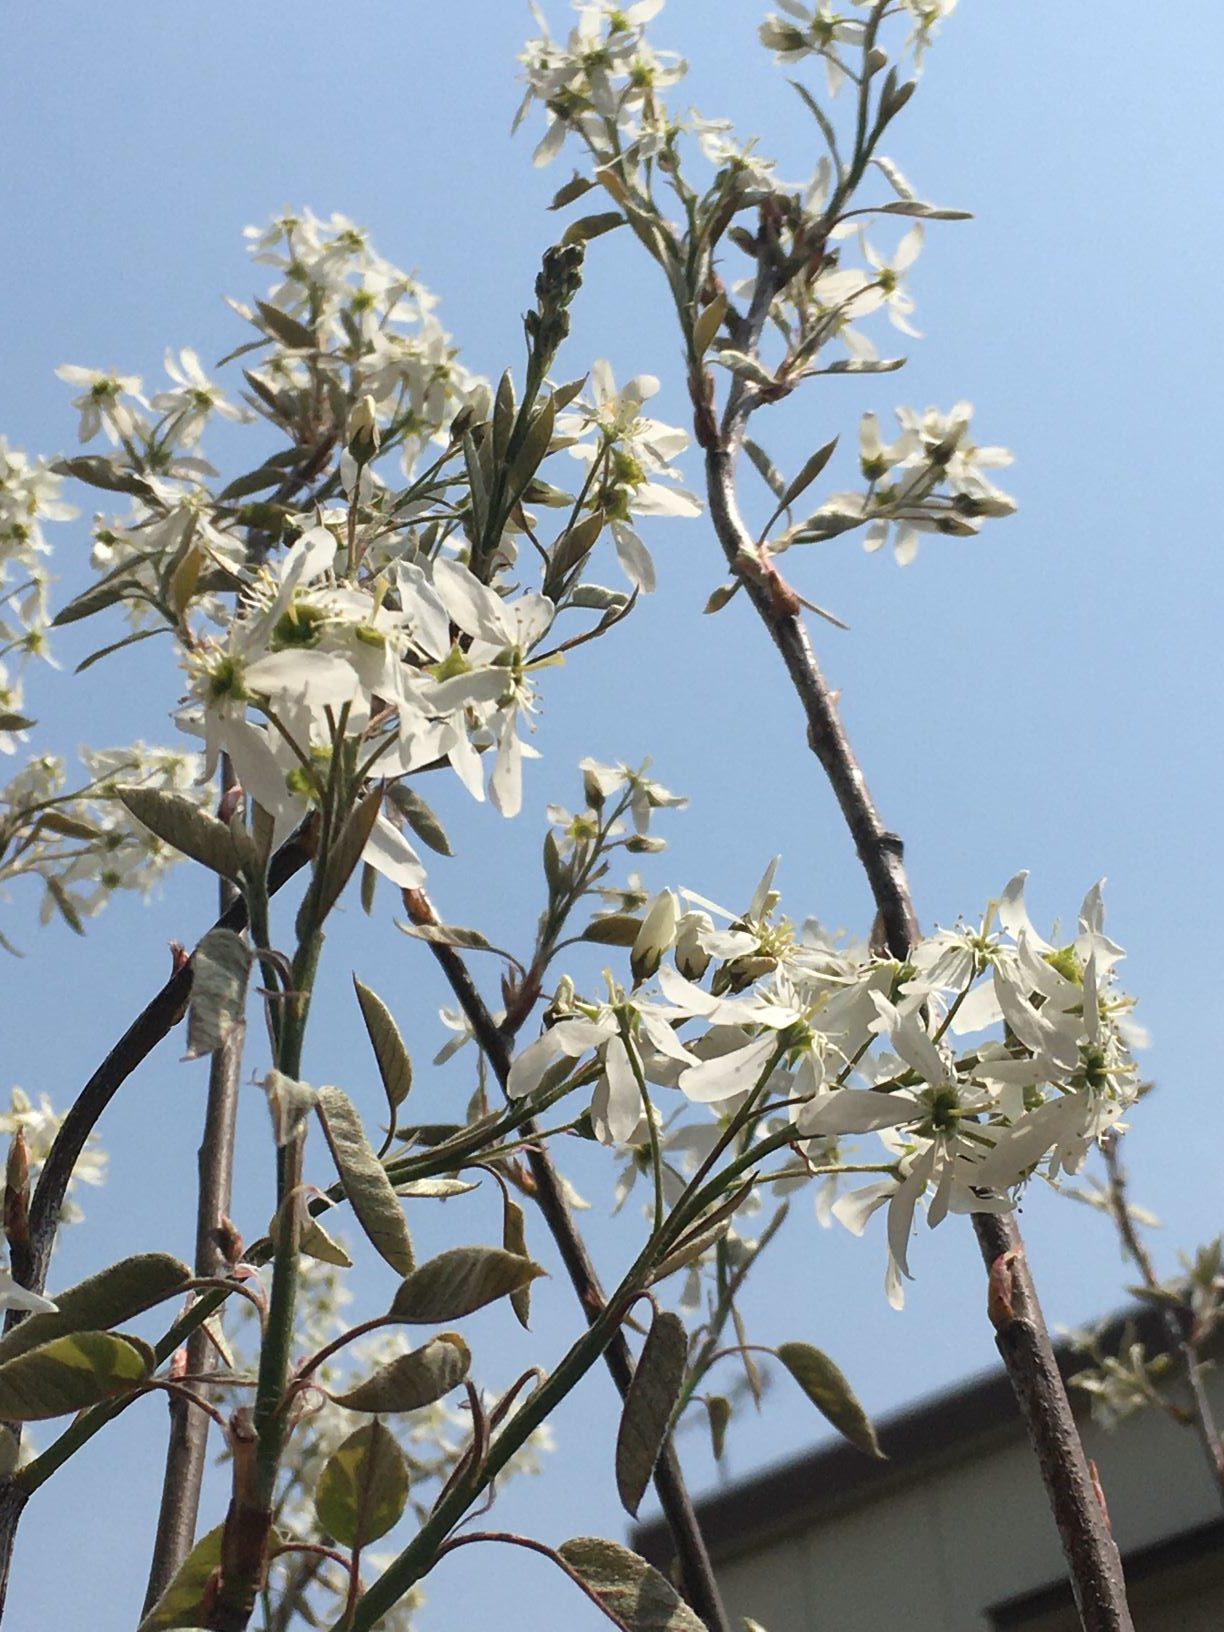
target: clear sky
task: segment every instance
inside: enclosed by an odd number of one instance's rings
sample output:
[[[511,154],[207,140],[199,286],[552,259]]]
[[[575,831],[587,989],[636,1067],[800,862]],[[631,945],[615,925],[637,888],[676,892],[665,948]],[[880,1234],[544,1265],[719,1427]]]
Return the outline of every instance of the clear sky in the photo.
[[[975,915],[1018,867],[1031,867],[1034,917],[1071,921],[1086,886],[1106,874],[1110,931],[1131,951],[1124,977],[1155,1040],[1144,1064],[1156,1082],[1125,1145],[1138,1197],[1163,1217],[1159,1262],[1220,1229],[1221,1136],[1215,939],[1221,916],[1218,613],[1223,585],[1211,495],[1221,349],[1218,73],[1224,26],[1218,7],[1193,0],[1154,26],[1152,6],[1127,0],[1102,8],[962,0],[887,148],[929,199],[974,210],[974,222],[932,228],[912,279],[922,340],[903,374],[807,390],[759,432],[785,470],[869,408],[973,400],[980,439],[1012,446],[1019,514],[970,541],[929,540],[908,570],[845,539],[788,558],[798,586],[853,626],[813,631],[886,820],[904,835],[924,923]],[[533,135],[508,137],[527,10],[511,0],[433,7],[373,0],[106,6],[51,0],[10,16],[0,77],[5,251],[0,257],[0,430],[30,452],[72,451],[76,421],[54,367],[66,361],[156,375],[167,343],[216,359],[245,336],[220,296],[261,293],[265,270],[247,266],[240,229],[290,202],[350,214],[442,297],[441,314],[471,366],[492,376],[522,356],[520,327],[542,249],[560,230],[544,208],[569,166],[532,171]],[[740,599],[713,620],[700,610],[722,573],[710,529],[697,520],[654,530],[661,587],[623,637],[586,649],[550,689],[522,818],[511,825],[449,788],[438,799],[462,856],[435,869],[431,887],[445,915],[521,948],[534,925],[544,805],[576,800],[576,759],[654,757],[659,776],[693,802],[660,828],[674,843],[648,874],[741,906],[774,852],[789,910],[863,932],[871,916],[866,889],[773,654]],[[883,1240],[820,1231],[804,1198],[748,1302],[762,1341],[804,1338],[833,1352],[873,1412],[884,1413],[993,1363],[982,1276],[968,1225],[952,1221],[917,1244],[909,1307],[896,1315],[882,1298]],[[32,954],[2,967],[0,1080],[65,1104],[166,972],[168,939],[192,943],[209,918],[208,889],[182,871],[153,908],[119,903],[78,942],[62,925],[38,934],[31,900],[6,907],[6,930]],[[8,1624],[129,1632],[142,1594],[165,1412],[152,1400],[136,1407],[32,1502],[21,1537]],[[103,1126],[112,1175],[56,1258],[53,1289],[129,1251],[191,1248],[190,1191],[205,1079],[169,1041],[125,1088]],[[795,177],[814,162],[811,123],[754,38],[758,0],[670,0],[653,37],[690,58],[689,98],[707,115],[728,113]],[[347,983],[352,967],[388,998],[422,1064],[442,1040],[433,962],[389,925],[338,927],[305,1074],[378,1103]],[[593,247],[566,372],[607,354],[621,377],[647,369],[664,378],[660,417],[685,421],[679,351],[654,270],[615,236]],[[543,1479],[512,1490],[497,1518],[555,1541],[577,1532],[624,1534],[611,1483],[611,1386],[600,1374],[556,1424],[561,1448]],[[52,747],[167,738],[177,679],[141,649],[77,680],[48,675],[29,698]],[[1051,1322],[1075,1325],[1120,1304],[1126,1276],[1107,1226],[1087,1209],[1035,1190],[1022,1220]],[[504,1630],[601,1624],[539,1560],[495,1557],[496,1588],[470,1551],[431,1581],[425,1632],[495,1617]],[[472,1322],[478,1374],[493,1384],[562,1352],[575,1319],[560,1275],[536,1296],[536,1333],[505,1348],[500,1320]],[[819,1426],[780,1382],[760,1418],[733,1429],[728,1465],[738,1475],[817,1440]],[[240,1217],[257,1234],[268,1214],[266,1113],[251,1089],[239,1175]],[[480,1196],[417,1224],[425,1248],[493,1234],[493,1199]],[[602,1263],[614,1270],[629,1238],[605,1225],[608,1171],[588,1158],[579,1173]],[[65,598],[87,580],[85,523],[56,530]],[[471,1086],[462,1066],[421,1086],[440,1110]],[[696,1433],[682,1442],[698,1490],[718,1478]],[[90,647],[72,630],[59,641],[67,669]],[[219,1484],[208,1492],[210,1524],[224,1508]]]

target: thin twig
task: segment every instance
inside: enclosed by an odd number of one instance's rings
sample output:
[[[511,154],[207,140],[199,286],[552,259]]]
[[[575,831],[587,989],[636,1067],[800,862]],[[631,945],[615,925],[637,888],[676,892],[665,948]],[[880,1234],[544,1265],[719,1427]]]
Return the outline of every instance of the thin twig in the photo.
[[[711,1632],[729,1632],[729,1624],[700,1527],[670,1435],[665,1443],[654,1472],[654,1485],[677,1552],[683,1595]],[[556,1244],[588,1324],[595,1324],[607,1303],[596,1270],[580,1232],[575,1225],[551,1156],[542,1145],[527,1145],[527,1160],[535,1188],[535,1199]],[[452,947],[429,943],[503,1091],[506,1087],[512,1060],[512,1030],[504,1030],[495,1023],[460,954]],[[634,1373],[634,1362],[623,1332],[617,1329],[603,1355],[621,1399],[626,1398]],[[529,1122],[522,1131],[529,1140],[534,1130]]]
[[[220,1277],[227,1268],[219,1237],[222,1220],[230,1211],[237,1106],[243,1043],[243,1027],[235,1027],[210,1061],[205,1120],[197,1158],[198,1179],[194,1271],[201,1278]],[[192,1411],[187,1400],[172,1395],[170,1402],[170,1427],[158,1520],[142,1614],[148,1615],[189,1555],[194,1541],[207,1454],[210,1420],[203,1412]],[[203,1325],[190,1336],[185,1351],[186,1371],[206,1378],[219,1359]],[[219,886],[219,905],[222,916],[233,906],[240,893],[224,879]],[[221,783],[224,796],[236,781],[227,755],[222,760]]]
[[[1161,1299],[1160,1314],[1171,1344],[1179,1357],[1190,1402],[1190,1415],[1220,1497],[1224,1502],[1224,1446],[1203,1381],[1198,1352],[1185,1327],[1181,1313]],[[1152,1258],[1138,1232],[1127,1194],[1127,1179],[1118,1154],[1118,1135],[1110,1129],[1099,1141],[1107,1169],[1110,1209],[1124,1249],[1138,1269],[1146,1287],[1153,1292],[1160,1292],[1161,1286]]]

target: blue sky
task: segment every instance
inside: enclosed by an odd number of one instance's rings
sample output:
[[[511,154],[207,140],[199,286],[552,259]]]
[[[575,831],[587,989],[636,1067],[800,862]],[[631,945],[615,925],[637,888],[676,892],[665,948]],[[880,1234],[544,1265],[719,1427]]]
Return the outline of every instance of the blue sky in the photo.
[[[1138,0],[1111,6],[1108,29],[1052,0],[1003,7],[963,0],[887,148],[928,198],[974,210],[974,222],[932,228],[912,279],[922,340],[902,374],[811,389],[757,431],[785,470],[871,407],[973,400],[980,439],[1013,447],[1019,514],[972,540],[929,540],[908,570],[843,539],[788,558],[797,586],[852,625],[813,632],[886,821],[903,833],[923,923],[973,916],[1024,865],[1037,921],[1071,920],[1086,886],[1106,874],[1110,930],[1131,952],[1124,976],[1155,1039],[1144,1064],[1159,1089],[1136,1111],[1126,1149],[1138,1196],[1164,1218],[1158,1260],[1217,1231],[1222,1113],[1212,1047],[1218,1003],[1212,947],[1224,902],[1218,867],[1221,571],[1210,498],[1220,345],[1217,68],[1224,27],[1217,9],[1193,4],[1158,31]],[[559,231],[544,206],[570,169],[531,170],[532,134],[509,140],[526,6],[495,0],[448,8],[383,3],[93,7],[78,1],[24,9],[7,31],[0,111],[8,253],[0,261],[0,430],[30,452],[72,451],[76,420],[54,366],[68,361],[158,375],[164,346],[190,344],[211,360],[244,338],[220,295],[261,293],[265,274],[247,264],[240,229],[290,202],[351,214],[394,262],[420,270],[471,367],[493,376],[522,356],[520,324],[542,249]],[[789,910],[861,932],[871,918],[867,892],[772,652],[740,599],[713,620],[700,610],[722,573],[703,521],[653,530],[661,586],[621,638],[584,650],[550,689],[522,818],[509,825],[448,787],[437,798],[462,854],[431,880],[444,914],[521,947],[541,903],[535,876],[546,803],[575,801],[578,757],[642,758],[693,803],[661,826],[673,844],[647,875],[741,904],[773,853]],[[898,1316],[882,1299],[883,1241],[819,1231],[804,1199],[748,1302],[761,1341],[804,1338],[832,1351],[873,1411],[883,1413],[993,1363],[980,1268],[968,1228],[953,1221],[917,1244],[909,1308]],[[1,1079],[65,1104],[166,971],[168,939],[194,940],[209,918],[208,888],[182,872],[153,907],[118,904],[79,942],[61,927],[38,934],[30,900],[7,905],[5,927],[32,955],[4,966]],[[164,1415],[147,1401],[39,1494],[22,1531],[9,1623],[130,1628],[141,1593]],[[169,1042],[126,1088],[103,1125],[112,1178],[62,1245],[53,1285],[137,1249],[190,1250],[189,1191],[205,1083]],[[671,0],[652,35],[691,59],[688,98],[706,114],[729,114],[795,177],[813,164],[813,127],[755,40],[757,0]],[[335,930],[306,1074],[377,1101],[347,983],[353,967],[390,1001],[422,1063],[441,1042],[433,962],[391,927],[348,921]],[[659,416],[684,422],[683,373],[655,271],[615,237],[594,246],[564,372],[607,354],[620,377],[645,369],[663,378]],[[579,1531],[623,1533],[611,1485],[612,1388],[600,1374],[561,1418],[552,1472],[510,1492],[497,1520],[557,1540]],[[30,697],[50,747],[168,738],[177,679],[140,650],[75,680],[49,674]],[[1050,1320],[1076,1325],[1119,1304],[1126,1277],[1107,1227],[1086,1208],[1034,1191],[1022,1219]],[[582,1628],[586,1611],[537,1559],[493,1558],[500,1587],[467,1556],[431,1582],[425,1632],[491,1611],[509,1632],[550,1621]],[[473,1322],[473,1346],[491,1384],[561,1353],[574,1322],[561,1278],[537,1295],[537,1331],[505,1351],[500,1322]],[[779,1382],[761,1419],[733,1430],[728,1464],[735,1475],[815,1441],[819,1428]],[[245,1106],[239,1201],[256,1232],[268,1213],[265,1114],[253,1089]],[[587,1155],[576,1176],[592,1200],[600,1261],[614,1270],[629,1236],[602,1223],[609,1175]],[[492,1234],[491,1198],[418,1225],[425,1247]],[[87,581],[85,524],[56,529],[64,597]],[[471,1086],[462,1066],[422,1084],[439,1108]],[[717,1479],[697,1434],[683,1441],[698,1490]],[[89,648],[74,630],[59,642],[68,669]]]

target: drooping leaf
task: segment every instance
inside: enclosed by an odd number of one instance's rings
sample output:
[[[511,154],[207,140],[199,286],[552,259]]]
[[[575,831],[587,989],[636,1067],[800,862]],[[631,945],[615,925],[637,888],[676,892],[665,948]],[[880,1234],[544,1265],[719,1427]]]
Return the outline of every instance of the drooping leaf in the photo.
[[[122,1323],[180,1293],[192,1274],[187,1264],[168,1254],[156,1252],[127,1257],[68,1289],[55,1292],[56,1311],[30,1315],[0,1339],[0,1362],[5,1362],[37,1346],[74,1332],[100,1330]]]
[[[99,662],[125,648],[151,638],[170,633],[169,629],[163,625],[156,628],[143,630],[132,633],[93,652],[77,664],[73,672],[77,674],[82,674]]]
[[[53,873],[43,874],[43,880],[51,900],[74,933],[83,936],[85,932],[84,925],[67,889]]]
[[[706,1632],[702,1622],[661,1573],[638,1555],[612,1541],[593,1537],[577,1537],[562,1543],[557,1552],[590,1589],[610,1617],[632,1632]]]
[[[0,1419],[15,1421],[43,1420],[71,1413],[132,1390],[144,1381],[153,1367],[153,1352],[142,1342],[105,1331],[77,1331],[42,1344],[0,1364]]]
[[[448,837],[438,817],[421,795],[406,782],[398,780],[387,789],[387,797],[422,842],[437,853],[448,857],[453,856],[454,852]]]
[[[506,1194],[503,1203],[503,1248],[508,1252],[524,1259],[528,1258],[525,1228],[525,1216],[522,1207]],[[512,1309],[519,1322],[525,1329],[529,1328],[530,1314],[530,1282],[509,1294]]]
[[[282,1148],[291,1143],[301,1132],[318,1101],[318,1091],[310,1085],[273,1069],[259,1082],[265,1092],[277,1147]]]
[[[684,1382],[687,1364],[687,1334],[683,1321],[671,1311],[662,1311],[654,1317],[625,1400],[618,1433],[615,1460],[617,1490],[624,1508],[635,1517],[666,1438]]]
[[[299,1250],[308,1257],[342,1268],[352,1268],[352,1259],[342,1245],[331,1237],[318,1220],[306,1212],[301,1221],[298,1240]],[[281,1224],[286,1217],[289,1209],[303,1206],[301,1192],[296,1192],[289,1196],[277,1211],[269,1227],[268,1234],[271,1241],[276,1242]]]
[[[479,1246],[451,1248],[428,1261],[404,1280],[392,1303],[390,1313],[395,1319],[411,1324],[431,1324],[461,1317],[529,1284],[534,1279],[546,1273],[540,1266],[521,1256],[498,1248]]]
[[[64,836],[88,840],[96,839],[101,836],[101,830],[95,824],[60,810],[50,809],[43,812],[39,817],[39,828]]]
[[[354,975],[353,982],[364,1022],[371,1043],[391,1114],[391,1126],[394,1127],[396,1111],[406,1098],[412,1087],[413,1073],[411,1058],[393,1017],[381,998]]]
[[[371,1147],[355,1107],[340,1088],[325,1085],[318,1090],[318,1114],[347,1197],[365,1234],[386,1262],[403,1275],[411,1276],[415,1261],[408,1227],[399,1201],[387,1173]]]
[[[315,1494],[316,1514],[324,1530],[342,1545],[356,1550],[386,1534],[398,1521],[406,1507],[409,1485],[408,1466],[402,1450],[392,1433],[376,1419],[351,1434],[330,1457],[321,1474]]]
[[[788,1342],[780,1345],[776,1351],[779,1359],[809,1399],[833,1426],[849,1441],[866,1454],[883,1459],[874,1428],[843,1373],[825,1353],[803,1342]]]
[[[125,590],[135,587],[136,580],[131,578],[112,578],[92,585],[75,597],[59,610],[51,622],[51,627],[60,628],[84,619],[115,604],[123,598]]]
[[[426,1199],[447,1199],[459,1195],[469,1193],[479,1188],[478,1182],[442,1177],[407,1181],[396,1185],[396,1194],[404,1197]]]
[[[243,862],[254,859],[244,836],[181,795],[143,786],[117,787],[117,795],[128,811],[157,837],[175,849],[235,883],[240,882]]]
[[[457,1333],[442,1333],[418,1349],[402,1355],[381,1367],[368,1378],[342,1394],[332,1394],[334,1402],[350,1410],[377,1413],[410,1411],[434,1403],[460,1384],[468,1374],[471,1356],[466,1342]]]
[[[225,1044],[233,1031],[244,1024],[247,989],[252,953],[238,934],[223,927],[216,927],[206,933],[196,949],[192,962],[192,980],[188,1018],[188,1049],[185,1058],[191,1060],[214,1052]]]

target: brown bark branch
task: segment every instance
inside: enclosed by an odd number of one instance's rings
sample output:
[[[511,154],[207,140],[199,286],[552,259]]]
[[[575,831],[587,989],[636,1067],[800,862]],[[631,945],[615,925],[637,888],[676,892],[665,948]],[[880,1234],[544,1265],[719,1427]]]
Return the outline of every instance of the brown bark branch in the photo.
[[[1020,1233],[1013,1217],[979,1213],[972,1218],[980,1249],[991,1273],[1005,1258],[1014,1284],[1013,1313],[996,1322],[996,1340],[1037,1457],[1060,1537],[1084,1632],[1133,1632],[1119,1557],[1084,1451],[1024,1257]],[[733,466],[745,414],[736,419],[728,408],[724,445],[706,448],[707,482],[712,522],[728,562],[743,578],[747,592],[781,656],[807,718],[809,742],[835,793],[865,871],[877,909],[878,938],[896,958],[905,958],[919,930],[898,837],[885,828],[817,663],[793,594],[775,572],[743,570],[757,555],[738,510]]]
[[[119,1088],[181,1019],[190,996],[191,968],[189,960],[179,966],[123,1034],[80,1091],[60,1127],[40,1173],[29,1208],[30,1244],[12,1252],[12,1271],[18,1283],[40,1293],[44,1290],[62,1208],[75,1165],[90,1135]],[[7,1479],[0,1479],[0,1619],[4,1611],[17,1526],[27,1497]],[[268,882],[269,895],[278,891],[309,862],[309,843],[301,833],[286,843],[271,861]],[[241,931],[246,925],[245,904],[238,898],[218,919],[215,925]],[[6,1320],[6,1330],[22,1317],[11,1309]]]

